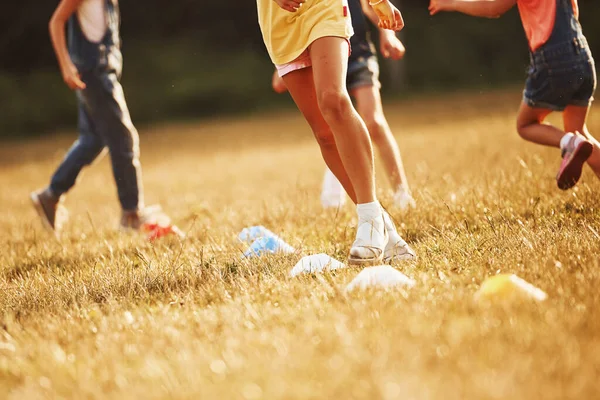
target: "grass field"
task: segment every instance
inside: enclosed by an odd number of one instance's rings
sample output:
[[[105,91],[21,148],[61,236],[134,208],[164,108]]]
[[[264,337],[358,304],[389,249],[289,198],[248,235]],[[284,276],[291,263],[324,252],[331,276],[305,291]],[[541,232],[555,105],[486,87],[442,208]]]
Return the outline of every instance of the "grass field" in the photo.
[[[558,151],[529,145],[516,136],[513,118],[519,98],[518,90],[510,93],[461,95],[393,104],[386,111],[399,141],[419,208],[406,214],[394,213],[404,235],[419,254],[418,261],[395,265],[418,283],[414,289],[346,294],[342,289],[359,271],[356,267],[334,273],[290,279],[286,276],[300,256],[273,256],[241,263],[236,234],[244,227],[261,223],[307,254],[325,252],[343,261],[353,238],[354,213],[350,206],[338,213],[320,209],[319,192],[324,165],[306,124],[296,112],[142,129],[142,157],[147,204],[159,203],[189,235],[185,241],[167,240],[151,244],[138,237],[120,235],[116,230],[120,213],[107,159],[89,169],[66,203],[72,216],[60,244],[45,233],[28,201],[28,192],[45,184],[73,138],[71,133],[33,142],[3,144],[0,148],[0,397],[14,399],[61,398],[94,399],[164,398],[187,399],[592,399],[600,396],[600,183],[588,168],[576,190],[561,193],[553,180],[560,161]],[[515,273],[546,291],[550,297],[543,303],[476,303],[472,297],[484,279],[500,272]],[[379,172],[382,202],[390,204],[385,177]],[[600,133],[600,114],[591,113],[591,132]]]

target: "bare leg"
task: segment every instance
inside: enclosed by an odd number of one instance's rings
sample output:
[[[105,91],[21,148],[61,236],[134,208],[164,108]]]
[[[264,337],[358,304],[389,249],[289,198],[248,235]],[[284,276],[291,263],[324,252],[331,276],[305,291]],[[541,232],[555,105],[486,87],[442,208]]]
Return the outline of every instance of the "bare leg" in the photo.
[[[345,39],[337,37],[325,37],[317,40],[311,45],[310,53],[313,66],[314,85],[320,110],[325,120],[333,133],[340,157],[356,194],[357,203],[362,204],[376,201],[373,152],[367,128],[353,106],[346,88],[345,76],[347,72],[348,50],[348,44]]]
[[[322,114],[318,104],[314,84],[312,68],[307,68],[287,74],[283,79],[292,97],[309,124],[320,146],[324,158],[328,166],[342,184],[350,197],[356,204],[356,196],[349,178],[340,158],[332,132]],[[388,263],[393,260],[414,259],[416,256],[414,252],[398,234],[390,217],[384,213],[384,223],[389,233],[389,241],[384,252],[384,258]]]
[[[354,203],[356,203],[356,194],[340,157],[333,134],[322,114],[318,104],[314,84],[312,68],[306,68],[289,73],[283,77],[284,82],[297,106],[302,113],[309,124],[319,145],[324,159],[327,165],[340,182]]]
[[[311,46],[310,52],[311,56],[313,84],[306,77],[306,72],[297,72],[286,75],[284,81],[290,93],[303,113],[313,116],[317,114],[314,109],[315,99],[322,118],[329,129],[322,126],[316,126],[318,119],[307,117],[322,147],[326,147],[324,141],[331,133],[334,138],[329,147],[337,147],[339,157],[351,184],[343,182],[346,178],[332,158],[326,162],[331,163],[330,167],[344,185],[353,188],[357,204],[358,222],[356,238],[350,250],[349,263],[363,265],[381,262],[389,239],[385,225],[383,211],[376,199],[372,148],[366,127],[353,107],[345,87],[345,81],[348,53],[348,44],[345,39],[334,37],[324,37],[316,40]]]
[[[364,86],[356,89],[351,93],[356,100],[357,110],[365,122],[372,140],[378,149],[391,185],[394,191],[401,187],[408,193],[409,189],[398,145],[392,133],[384,114],[382,104],[380,92],[378,88],[374,86]]]
[[[522,103],[518,112],[517,121],[517,131],[522,138],[528,141],[538,144],[560,148],[560,141],[565,134],[566,133],[551,125],[543,123],[544,120],[551,111],[546,109],[528,107],[525,103]]]

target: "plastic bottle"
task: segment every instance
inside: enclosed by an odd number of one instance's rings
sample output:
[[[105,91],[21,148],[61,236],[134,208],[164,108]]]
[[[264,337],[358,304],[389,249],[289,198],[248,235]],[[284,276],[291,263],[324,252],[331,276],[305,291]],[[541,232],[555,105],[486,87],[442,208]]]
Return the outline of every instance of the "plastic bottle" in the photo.
[[[286,253],[291,253],[295,252],[295,249],[280,238],[278,237],[268,236],[270,237],[261,237],[256,239],[249,248],[243,255],[246,259],[247,258],[255,256],[261,256],[265,254]]]

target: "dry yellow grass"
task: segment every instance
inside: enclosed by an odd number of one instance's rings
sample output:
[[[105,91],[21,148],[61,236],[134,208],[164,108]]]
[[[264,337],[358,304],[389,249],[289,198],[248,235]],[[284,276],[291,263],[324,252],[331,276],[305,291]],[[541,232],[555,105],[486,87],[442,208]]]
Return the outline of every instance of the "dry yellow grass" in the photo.
[[[520,98],[517,90],[509,94],[471,95],[394,104],[386,109],[399,140],[419,208],[405,215],[396,214],[404,234],[419,254],[419,261],[396,266],[418,282],[414,290],[344,294],[343,287],[359,272],[355,267],[338,273],[287,279],[287,274],[299,257],[269,257],[242,264],[235,236],[243,227],[262,223],[305,252],[324,252],[343,260],[353,236],[351,207],[338,214],[321,210],[318,195],[324,165],[304,121],[294,113],[143,129],[142,147],[147,203],[159,203],[190,236],[185,242],[165,241],[152,245],[141,239],[116,233],[119,210],[107,160],[89,169],[66,203],[72,214],[62,243],[53,242],[43,231],[27,199],[29,191],[44,184],[74,136],[64,135],[24,144],[3,144],[0,150],[0,398],[157,399],[162,398],[303,399],[316,398],[421,399],[591,399],[600,396],[600,202],[598,181],[588,169],[576,191],[557,191],[553,177],[560,161],[557,151],[526,144],[514,132],[513,113]],[[550,298],[543,304],[476,304],[472,298],[482,280],[499,272],[514,272],[548,292]],[[600,133],[600,115],[592,113],[590,128]],[[380,172],[381,188],[388,186]]]

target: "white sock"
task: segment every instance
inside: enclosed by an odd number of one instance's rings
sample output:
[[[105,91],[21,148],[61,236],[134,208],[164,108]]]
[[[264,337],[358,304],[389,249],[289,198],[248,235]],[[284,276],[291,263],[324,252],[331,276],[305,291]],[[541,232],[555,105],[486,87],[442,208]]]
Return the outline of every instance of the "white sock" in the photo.
[[[372,248],[379,248],[383,253],[388,242],[388,236],[386,233],[382,216],[383,211],[378,201],[360,204],[357,205],[358,223],[356,234],[356,239],[353,244],[350,252],[351,256],[361,259],[372,259],[376,255]]]
[[[382,216],[382,209],[380,204],[377,200],[372,202],[359,204],[357,206],[357,211],[359,220],[372,220]]]
[[[575,137],[576,136],[572,133],[567,133],[561,138],[560,143],[560,149],[563,150],[565,149],[573,137]]]

